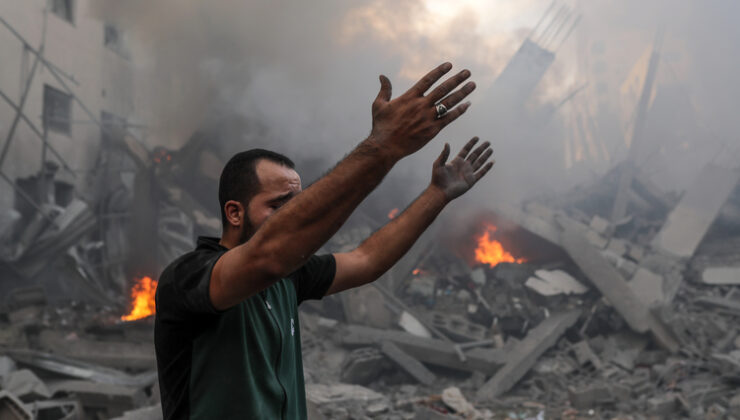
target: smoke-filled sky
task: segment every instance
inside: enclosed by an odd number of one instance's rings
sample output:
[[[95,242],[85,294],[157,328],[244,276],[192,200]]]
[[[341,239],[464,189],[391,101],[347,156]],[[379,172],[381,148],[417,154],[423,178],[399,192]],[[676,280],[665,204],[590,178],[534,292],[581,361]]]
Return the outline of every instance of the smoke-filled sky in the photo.
[[[122,0],[95,1],[91,14],[117,24],[125,31],[143,87],[137,113],[152,125],[151,143],[178,147],[200,124],[237,113],[266,125],[276,150],[325,160],[327,169],[370,132],[370,104],[378,90],[377,74],[387,74],[394,84],[394,96],[404,91],[422,74],[443,61],[452,61],[457,69],[470,68],[479,88],[472,94],[473,108],[458,122],[441,133],[423,152],[402,162],[394,171],[395,178],[405,180],[411,191],[420,191],[443,141],[450,141],[455,149],[473,135],[493,141],[498,164],[476,195],[479,200],[512,201],[534,193],[556,190],[602,173],[626,154],[623,128],[628,126],[632,105],[625,106],[619,90],[635,64],[651,46],[660,27],[664,32],[657,91],[655,103],[672,103],[675,96],[688,97],[689,106],[655,112],[650,151],[644,161],[656,178],[674,181],[667,187],[680,189],[700,166],[723,150],[738,153],[740,83],[735,80],[740,54],[740,29],[733,21],[740,11],[740,3],[732,0],[693,1],[689,0],[557,1],[555,11],[565,3],[582,20],[563,45],[527,107],[538,118],[515,121],[526,134],[503,133],[491,124],[490,86],[551,4],[551,0],[415,0],[403,1],[377,0],[301,2],[242,0]],[[577,110],[589,109],[600,130],[587,141],[599,144],[600,154],[577,153],[570,124]],[[588,87],[563,106],[553,108],[565,95],[585,83]],[[542,119],[543,110],[554,110],[551,116]]]

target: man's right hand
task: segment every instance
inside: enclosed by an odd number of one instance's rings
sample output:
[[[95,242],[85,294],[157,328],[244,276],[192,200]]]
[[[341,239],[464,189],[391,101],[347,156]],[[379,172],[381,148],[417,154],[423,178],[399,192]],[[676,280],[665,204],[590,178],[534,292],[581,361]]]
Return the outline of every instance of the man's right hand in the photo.
[[[381,74],[380,79],[381,89],[372,105],[372,131],[368,140],[376,144],[399,160],[419,150],[434,137],[446,126],[463,114],[471,106],[469,102],[456,106],[475,89],[476,85],[472,81],[455,90],[462,83],[470,77],[470,71],[464,70],[446,80],[428,94],[424,95],[436,82],[452,68],[451,63],[443,63],[431,71],[401,96],[391,101],[392,88],[390,80]],[[437,119],[437,112],[435,107],[439,102],[449,110],[443,117]]]

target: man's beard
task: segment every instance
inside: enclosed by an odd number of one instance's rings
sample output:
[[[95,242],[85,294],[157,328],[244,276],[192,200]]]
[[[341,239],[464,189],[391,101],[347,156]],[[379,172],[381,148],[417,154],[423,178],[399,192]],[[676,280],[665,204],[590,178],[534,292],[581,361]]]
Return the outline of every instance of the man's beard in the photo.
[[[250,220],[245,220],[245,224],[240,234],[239,241],[238,241],[240,245],[246,242],[252,237],[255,232],[253,225]]]

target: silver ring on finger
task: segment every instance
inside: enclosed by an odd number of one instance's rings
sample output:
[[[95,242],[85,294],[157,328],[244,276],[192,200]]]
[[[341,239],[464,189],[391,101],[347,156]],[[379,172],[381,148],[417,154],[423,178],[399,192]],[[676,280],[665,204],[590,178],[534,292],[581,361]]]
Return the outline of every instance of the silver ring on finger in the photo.
[[[444,104],[440,103],[435,106],[436,112],[436,119],[439,119],[443,117],[448,111],[447,107]]]

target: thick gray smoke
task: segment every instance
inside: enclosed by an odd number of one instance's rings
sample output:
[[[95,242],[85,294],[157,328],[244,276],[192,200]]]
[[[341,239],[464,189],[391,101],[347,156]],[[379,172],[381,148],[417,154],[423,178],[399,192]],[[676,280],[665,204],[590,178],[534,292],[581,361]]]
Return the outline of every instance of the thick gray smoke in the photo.
[[[651,116],[649,153],[641,160],[658,179],[672,180],[671,188],[682,188],[699,166],[723,150],[737,151],[739,84],[735,81],[740,53],[740,31],[732,19],[740,13],[740,4],[731,0],[704,2],[674,0],[602,2],[582,1],[566,2],[582,21],[556,54],[556,58],[527,104],[530,117],[509,124],[522,130],[502,133],[492,122],[490,86],[550,4],[550,0],[478,2],[395,1],[383,0],[306,2],[221,0],[207,2],[176,0],[95,1],[91,14],[120,25],[127,35],[146,90],[138,97],[153,127],[152,143],[177,147],[200,125],[231,114],[245,115],[267,127],[274,149],[319,159],[327,169],[370,131],[369,107],[378,89],[377,75],[384,72],[394,83],[394,94],[402,93],[414,80],[441,61],[451,60],[457,68],[470,67],[479,86],[471,98],[474,106],[462,120],[442,133],[424,152],[403,162],[391,175],[409,188],[408,202],[427,180],[430,164],[446,140],[456,148],[473,135],[494,141],[498,166],[474,195],[477,202],[514,201],[532,194],[561,189],[604,172],[626,156],[622,117],[633,111],[620,98],[620,88],[661,27],[664,35],[655,104],[662,104]],[[579,144],[567,146],[577,106],[609,112],[593,112],[594,127],[599,126],[591,140],[600,154],[576,153]],[[554,106],[570,92],[585,83],[587,88],[561,107]],[[687,98],[680,107],[669,106],[678,98]]]

